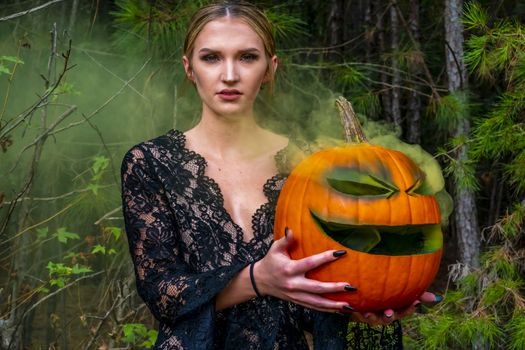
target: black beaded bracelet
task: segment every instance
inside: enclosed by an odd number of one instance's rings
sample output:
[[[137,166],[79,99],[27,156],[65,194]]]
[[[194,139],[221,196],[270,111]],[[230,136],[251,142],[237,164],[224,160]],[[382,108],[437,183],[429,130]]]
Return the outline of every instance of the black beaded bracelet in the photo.
[[[249,269],[251,283],[254,290],[257,296],[258,297],[262,297],[262,296],[259,292],[256,285],[253,271],[254,267],[254,264],[257,262],[252,262],[250,265],[250,271]]]

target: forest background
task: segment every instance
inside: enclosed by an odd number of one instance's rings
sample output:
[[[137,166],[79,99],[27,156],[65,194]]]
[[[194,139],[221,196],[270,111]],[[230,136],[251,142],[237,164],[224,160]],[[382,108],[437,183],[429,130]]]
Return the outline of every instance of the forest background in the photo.
[[[0,349],[77,349],[150,348],[156,336],[154,320],[137,295],[121,217],[119,166],[124,152],[135,144],[173,129],[188,129],[200,113],[196,94],[184,78],[180,57],[184,28],[194,10],[208,1],[172,0],[1,0],[0,11]],[[366,125],[377,126],[368,133],[391,133],[406,143],[420,145],[437,159],[444,170],[448,192],[453,196],[455,209],[445,228],[445,255],[432,291],[444,294],[446,301],[404,320],[405,347],[417,349],[525,349],[525,233],[525,3],[518,0],[466,2],[455,0],[338,0],[258,1],[253,2],[262,6],[273,23],[279,49],[280,65],[273,97],[259,99],[257,106],[262,123],[278,131],[313,139],[320,133],[341,138],[340,124],[333,103],[338,94],[349,98]]]

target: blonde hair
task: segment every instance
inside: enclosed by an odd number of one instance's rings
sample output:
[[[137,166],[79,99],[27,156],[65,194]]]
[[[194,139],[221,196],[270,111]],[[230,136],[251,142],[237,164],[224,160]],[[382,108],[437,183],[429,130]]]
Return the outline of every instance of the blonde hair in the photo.
[[[267,72],[270,78],[268,83],[269,87],[269,92],[271,92],[273,85],[274,72],[272,68],[271,58],[275,55],[276,50],[272,27],[267,17],[262,10],[252,4],[241,1],[231,2],[226,1],[222,2],[214,3],[202,7],[193,15],[187,28],[183,51],[185,56],[191,61],[191,59],[196,39],[206,24],[216,19],[224,17],[233,17],[241,20],[250,26],[263,42],[268,62]]]

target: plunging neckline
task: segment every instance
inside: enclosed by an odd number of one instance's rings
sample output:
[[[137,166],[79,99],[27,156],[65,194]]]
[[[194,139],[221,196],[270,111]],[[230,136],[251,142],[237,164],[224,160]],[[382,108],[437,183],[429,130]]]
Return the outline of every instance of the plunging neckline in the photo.
[[[253,235],[247,242],[244,238],[245,234],[244,229],[234,221],[230,213],[226,208],[224,204],[224,198],[222,190],[217,181],[213,178],[205,174],[208,163],[205,157],[199,153],[187,147],[187,139],[185,134],[179,130],[173,129],[173,132],[180,137],[180,145],[183,150],[197,159],[199,159],[202,165],[202,168],[200,172],[201,176],[214,187],[218,198],[219,204],[218,206],[226,218],[235,228],[237,235],[236,240],[239,244],[247,246],[253,245],[265,237],[258,237],[261,230],[257,230],[255,226],[255,221],[260,214],[271,204],[271,199],[265,190],[271,183],[284,176],[278,172],[274,175],[268,178],[264,183],[261,189],[266,200],[259,206],[257,208],[250,217],[250,224],[252,229]],[[290,145],[290,141],[288,141],[287,145],[276,152],[273,156],[274,161],[277,168],[277,160],[286,150]]]

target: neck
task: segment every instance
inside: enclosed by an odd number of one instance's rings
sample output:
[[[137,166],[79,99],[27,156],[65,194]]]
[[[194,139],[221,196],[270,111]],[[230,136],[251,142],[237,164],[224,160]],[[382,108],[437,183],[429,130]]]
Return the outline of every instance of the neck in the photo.
[[[199,143],[199,147],[207,152],[200,151],[210,156],[220,159],[231,159],[249,157],[254,153],[258,152],[261,146],[258,137],[263,129],[257,125],[253,114],[246,116],[217,116],[203,113],[201,120],[191,131]]]

